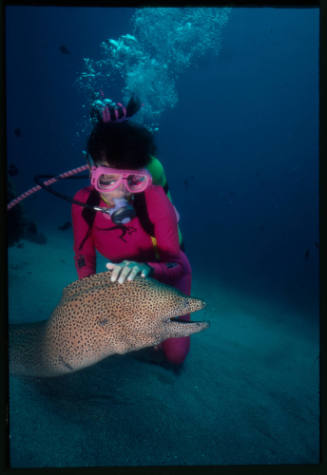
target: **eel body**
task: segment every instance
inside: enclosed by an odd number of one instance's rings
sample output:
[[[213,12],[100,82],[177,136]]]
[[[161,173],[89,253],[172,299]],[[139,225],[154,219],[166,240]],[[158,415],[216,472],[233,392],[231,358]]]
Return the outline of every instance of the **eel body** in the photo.
[[[94,364],[113,354],[122,354],[158,344],[168,338],[189,336],[208,327],[208,322],[188,322],[175,320],[178,317],[201,309],[206,305],[203,300],[187,296],[175,289],[151,278],[136,277],[133,281],[122,284],[110,280],[111,273],[107,271],[74,282],[64,288],[62,297],[49,319],[41,322],[27,324],[9,325],[9,369],[11,374],[38,377],[52,377],[74,372]]]

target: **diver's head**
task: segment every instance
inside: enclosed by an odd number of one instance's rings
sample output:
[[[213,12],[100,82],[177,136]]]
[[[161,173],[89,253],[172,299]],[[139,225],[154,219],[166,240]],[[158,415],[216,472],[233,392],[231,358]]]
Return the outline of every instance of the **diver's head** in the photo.
[[[152,133],[144,127],[136,123],[131,123],[128,119],[134,115],[141,107],[140,103],[133,95],[125,108],[126,112],[125,120],[117,121],[114,118],[116,115],[121,116],[123,106],[114,110],[119,110],[116,114],[110,106],[108,109],[112,120],[104,121],[102,112],[97,109],[92,110],[93,114],[97,114],[97,120],[89,137],[86,148],[88,154],[92,159],[95,166],[100,162],[107,161],[111,167],[122,169],[137,169],[146,167],[151,159],[151,155],[155,155],[156,149]]]
[[[135,123],[131,123],[128,119],[138,111],[140,107],[140,102],[134,97],[132,97],[124,110],[126,111],[125,120],[118,121],[114,119],[117,116],[122,118],[122,106],[118,112],[114,112],[110,107],[108,108],[111,119],[107,121],[99,109],[97,113],[93,111],[97,116],[97,120],[89,137],[87,144],[87,153],[92,159],[94,167],[106,167],[124,170],[140,170],[145,168],[149,163],[151,159],[151,155],[155,155],[156,149],[152,133],[144,127]],[[101,191],[100,194],[106,200],[112,203],[112,199],[129,198],[132,194],[122,182],[119,187],[114,190],[109,192]]]

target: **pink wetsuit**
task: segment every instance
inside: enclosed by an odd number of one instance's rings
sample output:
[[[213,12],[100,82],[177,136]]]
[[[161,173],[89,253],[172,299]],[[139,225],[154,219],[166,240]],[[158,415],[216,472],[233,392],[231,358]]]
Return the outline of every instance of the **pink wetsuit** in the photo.
[[[144,192],[148,215],[154,226],[154,236],[157,241],[157,249],[161,260],[157,260],[150,235],[145,232],[138,217],[134,217],[126,226],[124,234],[121,228],[117,228],[109,216],[101,212],[96,213],[91,232],[80,250],[80,247],[90,227],[82,216],[83,207],[73,204],[72,213],[74,240],[75,263],[79,279],[86,277],[96,272],[96,250],[102,255],[113,262],[120,262],[125,259],[134,261],[147,263],[153,270],[152,277],[162,282],[172,286],[189,295],[191,290],[191,267],[186,255],[180,250],[176,214],[173,206],[161,186],[152,185]],[[179,364],[184,360],[189,350],[190,338],[171,338],[163,342],[161,346],[168,361]],[[92,189],[91,185],[78,191],[74,198],[79,201],[86,202]],[[106,207],[106,203],[101,200],[99,206]],[[189,315],[181,317],[186,320],[190,319]]]

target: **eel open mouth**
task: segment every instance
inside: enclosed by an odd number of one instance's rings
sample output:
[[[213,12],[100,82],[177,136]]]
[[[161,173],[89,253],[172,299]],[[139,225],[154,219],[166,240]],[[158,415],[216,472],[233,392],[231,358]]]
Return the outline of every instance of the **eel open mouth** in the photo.
[[[173,322],[175,322],[183,324],[199,323],[203,323],[201,321],[197,321],[185,320],[180,319],[180,317],[171,317],[169,320]]]

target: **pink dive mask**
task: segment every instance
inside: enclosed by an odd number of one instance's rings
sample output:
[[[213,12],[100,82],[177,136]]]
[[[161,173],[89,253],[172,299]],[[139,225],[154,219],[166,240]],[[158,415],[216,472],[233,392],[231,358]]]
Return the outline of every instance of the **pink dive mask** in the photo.
[[[98,192],[111,192],[118,188],[123,181],[127,190],[132,193],[138,193],[144,191],[152,182],[151,174],[145,169],[135,170],[123,170],[101,166],[97,167],[93,166],[91,169],[91,183]]]

